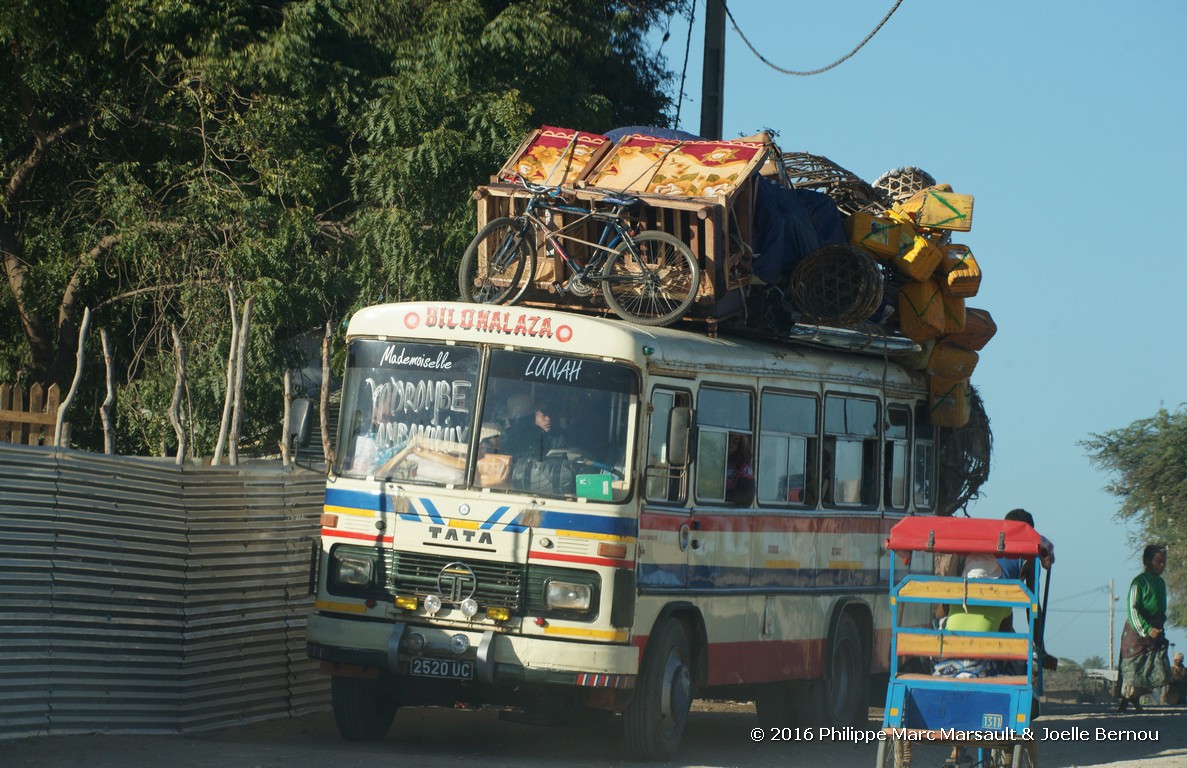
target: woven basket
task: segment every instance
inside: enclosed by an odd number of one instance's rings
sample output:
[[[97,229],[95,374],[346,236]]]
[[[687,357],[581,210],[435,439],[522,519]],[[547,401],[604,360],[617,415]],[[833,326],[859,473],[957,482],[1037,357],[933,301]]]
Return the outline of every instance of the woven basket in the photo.
[[[828,244],[810,253],[793,271],[790,278],[790,287],[793,300],[804,315],[804,319],[817,324],[845,327],[852,327],[868,319],[881,305],[883,290],[882,275],[875,260],[862,247],[846,244]]]

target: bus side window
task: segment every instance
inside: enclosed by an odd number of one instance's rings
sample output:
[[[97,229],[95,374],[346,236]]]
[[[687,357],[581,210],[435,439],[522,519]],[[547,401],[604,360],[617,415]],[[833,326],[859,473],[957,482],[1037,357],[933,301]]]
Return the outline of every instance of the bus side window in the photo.
[[[696,495],[698,501],[727,502],[736,506],[750,506],[754,497],[752,410],[752,395],[748,391],[713,388],[706,386],[699,391],[696,415],[697,428]]]
[[[829,395],[825,399],[825,418],[824,459],[822,471],[825,504],[841,506],[877,507],[879,493],[878,402],[870,399]]]
[[[908,458],[910,417],[911,413],[909,409],[901,406],[888,406],[887,411],[887,421],[885,435],[884,466],[884,494],[885,506],[889,509],[904,510],[908,505],[909,498],[908,485],[909,471]]]
[[[934,428],[930,421],[927,403],[920,403],[915,410],[914,459],[914,503],[917,511],[932,511],[936,504],[935,480],[936,462]]]
[[[766,391],[762,394],[759,421],[760,444],[759,449],[758,482],[759,502],[763,504],[788,505],[814,507],[817,501],[816,476],[816,461],[818,438],[817,399],[813,397]]]
[[[673,412],[677,408],[691,408],[690,393],[656,388],[652,395],[650,421],[648,427],[648,439],[645,474],[647,498],[652,501],[682,503],[687,499],[687,465],[674,466],[670,463],[668,442]]]

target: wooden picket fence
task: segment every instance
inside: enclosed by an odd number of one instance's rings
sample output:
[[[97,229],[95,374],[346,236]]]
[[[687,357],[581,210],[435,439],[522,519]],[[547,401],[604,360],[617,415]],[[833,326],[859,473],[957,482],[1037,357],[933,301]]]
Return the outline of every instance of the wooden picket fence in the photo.
[[[19,444],[53,446],[57,412],[59,401],[59,387],[55,384],[46,389],[40,384],[34,384],[26,394],[22,385],[0,384],[0,442]]]

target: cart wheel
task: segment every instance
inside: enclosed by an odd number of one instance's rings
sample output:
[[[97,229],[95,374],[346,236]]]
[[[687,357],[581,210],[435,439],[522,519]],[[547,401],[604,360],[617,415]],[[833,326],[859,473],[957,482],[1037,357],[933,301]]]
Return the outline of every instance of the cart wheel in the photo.
[[[909,741],[893,736],[879,741],[877,756],[877,768],[911,768],[912,758],[911,745]]]
[[[1015,744],[1013,751],[1011,768],[1037,768],[1037,746],[1036,742],[1031,741]]]

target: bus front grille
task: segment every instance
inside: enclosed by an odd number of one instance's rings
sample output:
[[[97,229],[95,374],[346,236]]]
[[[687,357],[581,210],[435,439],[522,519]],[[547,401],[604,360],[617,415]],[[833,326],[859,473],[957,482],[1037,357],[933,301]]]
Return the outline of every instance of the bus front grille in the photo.
[[[443,586],[447,589],[450,585],[448,573],[443,584],[442,571],[449,565],[459,563],[473,572],[475,584],[473,597],[481,607],[503,607],[516,611],[521,611],[525,568],[521,565],[475,560],[469,560],[416,553],[393,551],[388,555],[387,578],[389,591],[396,595],[441,595],[448,599],[448,593],[443,594]]]

